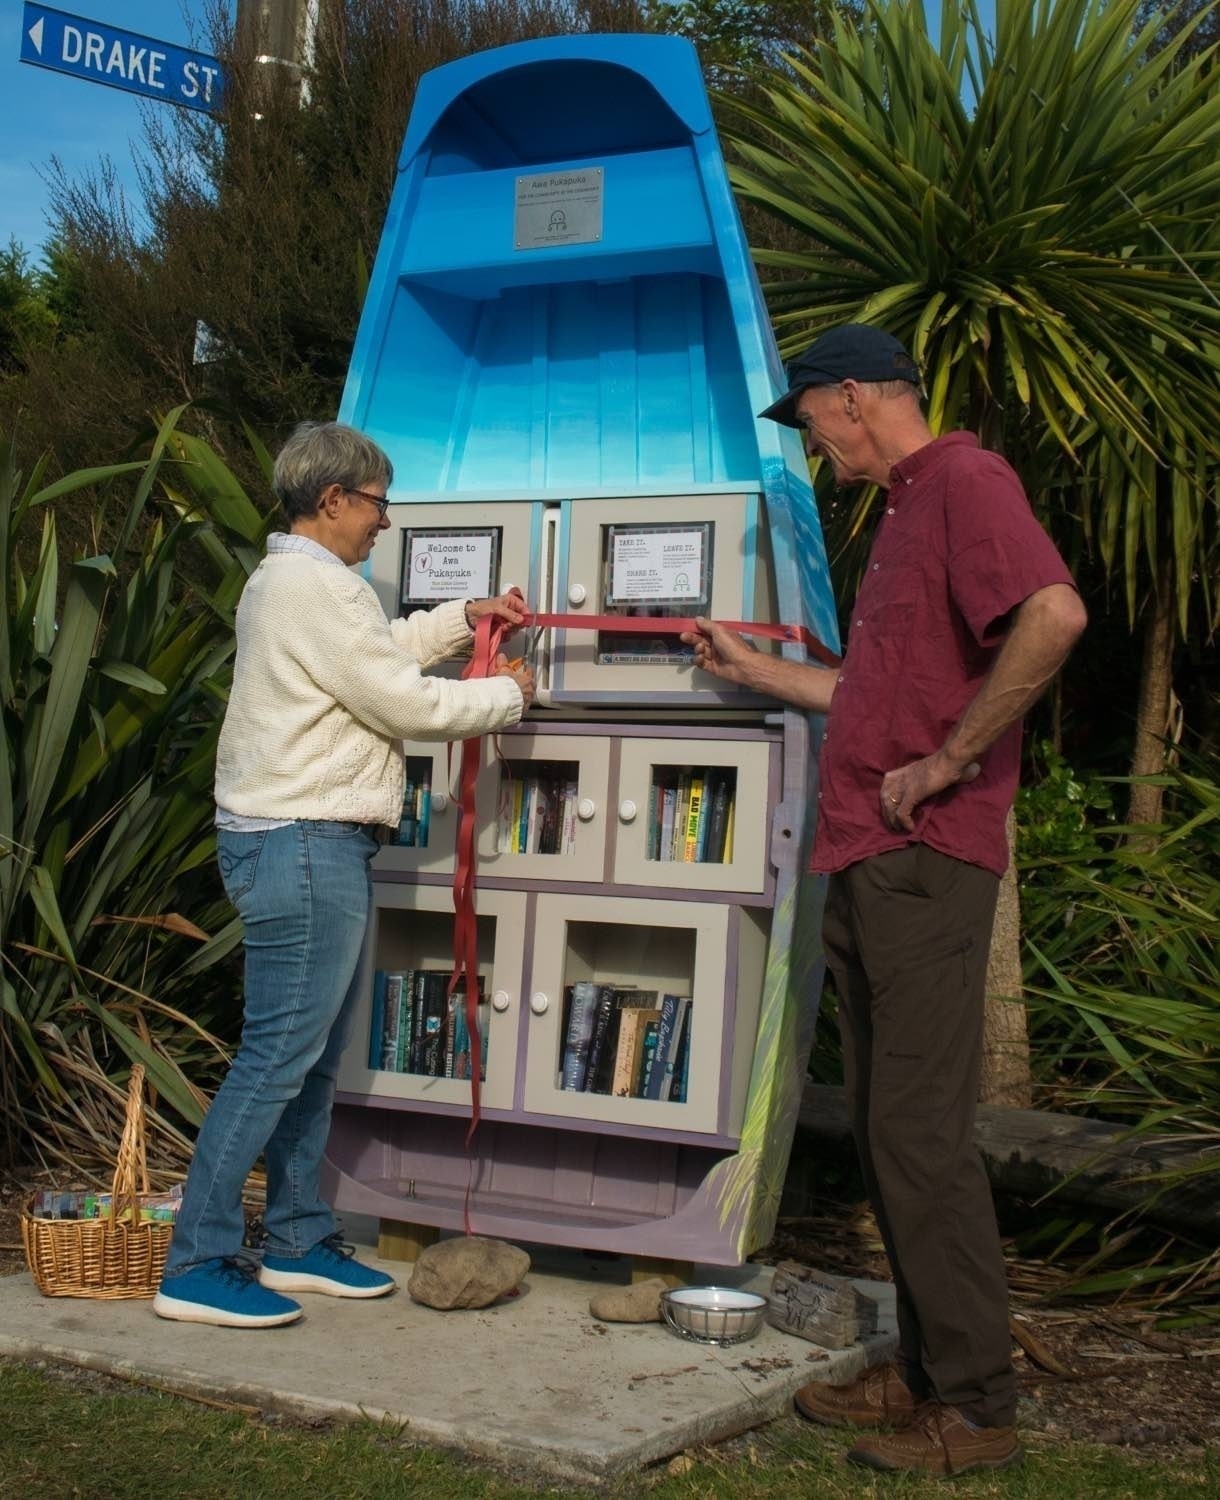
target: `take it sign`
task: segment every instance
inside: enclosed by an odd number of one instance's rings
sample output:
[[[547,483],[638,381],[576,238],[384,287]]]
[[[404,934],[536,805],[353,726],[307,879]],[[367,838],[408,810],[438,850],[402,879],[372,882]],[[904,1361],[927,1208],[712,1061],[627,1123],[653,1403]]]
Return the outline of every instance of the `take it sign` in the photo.
[[[24,6],[20,61],[188,108],[211,112],[220,108],[224,82],[223,69],[215,57],[27,1]]]

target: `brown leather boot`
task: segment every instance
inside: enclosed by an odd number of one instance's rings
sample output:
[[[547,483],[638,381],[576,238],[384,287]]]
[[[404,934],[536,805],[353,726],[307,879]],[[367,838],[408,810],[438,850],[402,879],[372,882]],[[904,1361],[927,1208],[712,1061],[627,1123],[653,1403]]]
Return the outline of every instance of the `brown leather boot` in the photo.
[[[909,1424],[899,1432],[864,1439],[847,1453],[848,1461],[875,1469],[950,1476],[978,1469],[999,1469],[1019,1462],[1025,1457],[1013,1426],[976,1429],[966,1422],[958,1408],[929,1401],[919,1406]]]
[[[829,1426],[893,1428],[904,1426],[911,1418],[917,1403],[892,1361],[868,1369],[848,1385],[838,1386],[823,1382],[811,1382],[798,1390],[793,1397],[797,1410],[807,1418]]]

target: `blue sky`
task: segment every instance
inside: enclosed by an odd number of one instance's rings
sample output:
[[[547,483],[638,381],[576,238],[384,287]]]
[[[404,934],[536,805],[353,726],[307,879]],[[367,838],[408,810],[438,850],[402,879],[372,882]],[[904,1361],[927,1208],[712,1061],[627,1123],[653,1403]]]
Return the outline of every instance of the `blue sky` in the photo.
[[[23,0],[0,0],[0,97],[5,101],[0,116],[0,247],[6,247],[13,236],[35,257],[47,234],[46,212],[48,195],[42,176],[52,155],[58,156],[72,177],[96,167],[103,155],[111,158],[125,184],[133,182],[132,145],[142,139],[141,111],[173,108],[119,90],[19,62]],[[206,0],[47,0],[53,8],[162,41],[208,51],[203,25]]]

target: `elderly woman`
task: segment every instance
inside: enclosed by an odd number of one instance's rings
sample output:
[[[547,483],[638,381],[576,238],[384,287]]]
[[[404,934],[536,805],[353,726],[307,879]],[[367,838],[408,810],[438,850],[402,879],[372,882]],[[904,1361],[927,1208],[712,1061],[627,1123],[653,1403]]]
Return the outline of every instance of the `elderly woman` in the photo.
[[[367,1299],[393,1290],[393,1279],[355,1261],[319,1191],[319,1171],[328,1131],[338,1063],[362,977],[361,958],[371,906],[369,866],[382,828],[399,822],[404,788],[403,739],[456,740],[514,725],[533,698],[533,677],[498,658],[496,675],[472,682],[426,676],[425,669],[468,644],[478,616],[490,613],[517,625],[524,619],[521,595],[451,603],[389,623],[370,584],[350,567],[365,561],[384,529],[392,468],[386,455],[361,433],[338,423],[304,424],[288,440],[276,461],[273,483],[290,531],[269,537],[267,556],[248,581],[237,612],[235,675],[218,748],[216,782],[218,859],[224,884],[245,925],[245,1014],[240,1046],[200,1131],[155,1310],[164,1318],[229,1326],[264,1327],[295,1321],[302,1309],[285,1291]],[[258,1274],[238,1257],[243,1238],[242,1189],[261,1153],[267,1173],[266,1248]]]

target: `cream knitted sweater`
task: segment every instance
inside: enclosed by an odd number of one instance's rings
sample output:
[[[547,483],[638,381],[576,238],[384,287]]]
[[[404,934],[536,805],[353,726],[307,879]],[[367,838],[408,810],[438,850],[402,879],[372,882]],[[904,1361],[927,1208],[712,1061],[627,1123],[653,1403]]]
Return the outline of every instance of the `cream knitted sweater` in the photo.
[[[237,611],[237,647],[234,680],[218,746],[215,791],[218,807],[249,817],[346,821],[397,826],[404,792],[403,738],[430,741],[463,739],[516,724],[524,708],[520,689],[508,675],[466,682],[422,675],[424,670],[471,641],[460,600],[389,623],[371,585],[355,573],[300,553],[271,553],[248,580]]]

